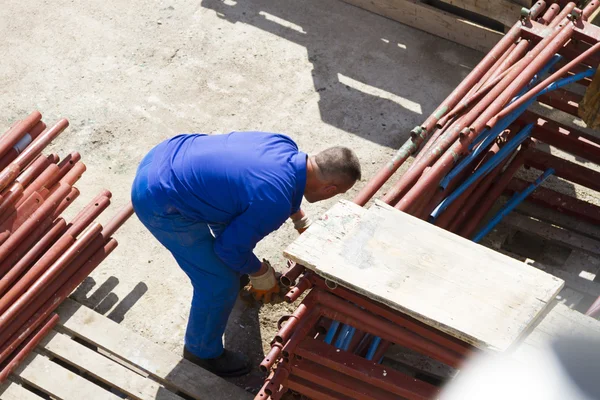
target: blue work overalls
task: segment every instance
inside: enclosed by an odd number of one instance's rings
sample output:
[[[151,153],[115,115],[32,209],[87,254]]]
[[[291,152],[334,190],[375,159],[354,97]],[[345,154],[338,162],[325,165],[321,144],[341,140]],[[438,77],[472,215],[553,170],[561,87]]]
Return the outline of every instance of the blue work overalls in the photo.
[[[193,286],[193,298],[185,338],[185,345],[188,350],[200,358],[216,358],[223,352],[222,336],[225,330],[228,318],[235,303],[239,289],[240,274],[223,263],[215,253],[214,248],[215,239],[210,229],[218,233],[218,226],[209,228],[207,224],[186,219],[168,204],[158,204],[156,199],[148,191],[148,170],[156,150],[152,150],[143,160],[138,168],[132,189],[132,202],[137,216],[144,225],[162,245],[169,250],[179,265],[188,276]]]

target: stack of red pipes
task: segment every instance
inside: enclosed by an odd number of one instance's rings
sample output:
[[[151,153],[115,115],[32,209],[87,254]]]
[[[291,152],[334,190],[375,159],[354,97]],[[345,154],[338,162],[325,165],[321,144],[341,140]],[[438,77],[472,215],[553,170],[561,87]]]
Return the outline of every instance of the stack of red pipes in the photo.
[[[79,195],[78,189],[74,186],[86,169],[78,152],[70,153],[62,160],[55,154],[45,155],[41,153],[49,143],[67,128],[69,122],[64,118],[51,127],[46,127],[39,112],[35,111],[24,119],[16,122],[0,139],[0,382],[6,380],[8,376],[58,322],[58,316],[53,312],[81,282],[116,248],[118,242],[110,236],[134,213],[130,204],[120,211],[103,227],[94,220],[110,205],[111,193],[107,190],[102,191],[69,222],[61,215]]]
[[[367,183],[353,201],[362,207],[373,198],[410,156],[415,156],[413,163],[387,191],[381,199],[399,210],[476,241],[484,236],[494,224],[526,197],[537,204],[589,221],[600,222],[600,207],[539,186],[550,175],[600,191],[600,173],[580,165],[534,148],[540,141],[600,165],[600,139],[536,114],[527,108],[536,101],[576,116],[581,97],[567,90],[574,82],[586,86],[600,63],[600,28],[586,21],[600,6],[598,0],[592,0],[581,10],[572,2],[547,4],[540,0],[530,9],[524,9],[522,17],[432,114],[423,124],[413,129],[409,138],[388,163]],[[381,367],[380,360],[390,345],[394,343],[456,368],[472,348],[402,314],[344,288],[329,285],[322,278],[298,265],[292,265],[282,278],[283,283],[291,286],[285,300],[294,303],[305,291],[311,291],[292,315],[284,317],[261,368],[271,372],[256,399],[279,398],[290,389],[314,399],[376,399],[391,398],[424,399],[434,397],[438,388],[417,375],[405,376],[400,372]],[[507,193],[515,195],[491,221],[483,221],[498,198]],[[523,166],[540,170],[543,174],[532,183],[519,179],[514,175]],[[595,308],[600,312],[600,299]]]

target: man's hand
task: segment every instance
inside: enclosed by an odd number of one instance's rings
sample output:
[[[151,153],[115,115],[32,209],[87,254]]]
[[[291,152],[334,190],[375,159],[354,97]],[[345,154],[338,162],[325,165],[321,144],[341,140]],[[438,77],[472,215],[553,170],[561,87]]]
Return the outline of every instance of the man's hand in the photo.
[[[279,295],[280,289],[275,271],[267,260],[262,261],[261,268],[257,273],[249,275],[250,283],[245,289],[245,291],[252,295],[257,301],[260,301],[265,304],[270,303],[273,301],[280,302]]]
[[[294,228],[298,231],[299,234],[301,234],[312,224],[312,220],[302,211],[304,210],[299,210],[299,211],[290,216],[294,224]]]

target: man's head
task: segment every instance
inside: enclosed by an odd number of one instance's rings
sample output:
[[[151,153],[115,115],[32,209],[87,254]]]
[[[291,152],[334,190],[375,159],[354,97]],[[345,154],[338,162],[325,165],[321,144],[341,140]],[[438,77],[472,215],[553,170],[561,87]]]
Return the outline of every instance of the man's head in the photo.
[[[361,170],[360,163],[355,153],[351,150],[345,147],[336,146],[325,150],[319,153],[314,156],[310,156],[307,161],[307,178],[304,196],[307,201],[311,203],[331,198],[338,194],[344,193],[351,188],[357,181],[361,179]]]

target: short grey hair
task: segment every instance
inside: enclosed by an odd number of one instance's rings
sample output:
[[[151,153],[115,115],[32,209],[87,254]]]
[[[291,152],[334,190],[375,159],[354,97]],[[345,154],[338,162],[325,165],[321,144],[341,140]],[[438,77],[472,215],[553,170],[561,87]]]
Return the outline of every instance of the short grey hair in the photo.
[[[352,185],[361,179],[361,167],[357,156],[351,149],[340,146],[335,146],[319,152],[315,157],[315,161],[320,171],[325,179],[339,183],[347,183]]]

